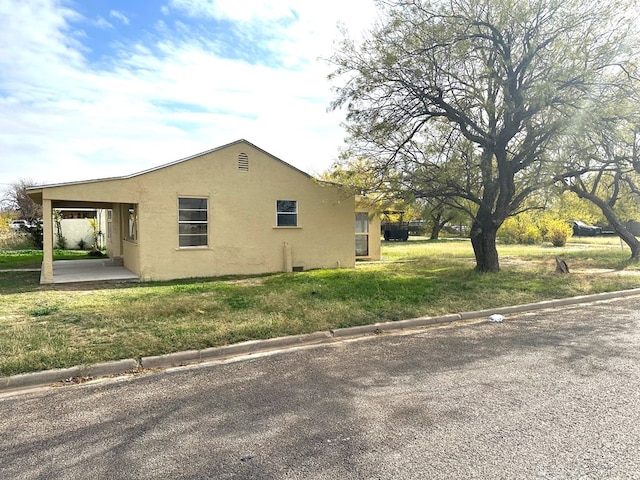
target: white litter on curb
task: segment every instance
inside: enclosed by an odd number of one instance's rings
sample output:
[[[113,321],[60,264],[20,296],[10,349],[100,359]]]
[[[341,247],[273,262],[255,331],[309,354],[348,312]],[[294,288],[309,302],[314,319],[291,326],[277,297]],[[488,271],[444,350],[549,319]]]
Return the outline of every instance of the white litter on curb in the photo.
[[[503,315],[499,314],[494,314],[490,316],[489,316],[488,320],[491,322],[502,322],[505,318]]]

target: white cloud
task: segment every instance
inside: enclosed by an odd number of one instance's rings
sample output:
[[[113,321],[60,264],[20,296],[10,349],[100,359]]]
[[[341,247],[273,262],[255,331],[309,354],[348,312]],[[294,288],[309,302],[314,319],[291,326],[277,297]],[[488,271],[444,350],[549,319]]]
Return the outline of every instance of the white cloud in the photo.
[[[102,17],[98,17],[95,21],[94,23],[98,28],[107,29],[113,29],[114,27],[112,24]]]
[[[115,10],[111,10],[109,16],[116,19],[120,20],[123,24],[127,25],[131,24],[129,19],[126,15],[119,11]]]
[[[268,21],[285,18],[293,18],[293,13],[290,4],[301,3],[284,0],[244,0],[240,2],[236,0],[171,0],[170,5],[174,8],[181,10],[192,16],[206,15],[215,18],[236,21],[247,21],[253,19],[259,19],[262,21]]]
[[[285,39],[279,51],[295,68],[275,68],[216,57],[216,48],[205,39],[182,36],[179,42],[169,36],[157,42],[141,41],[122,45],[111,67],[88,65],[85,47],[78,40],[84,32],[72,28],[71,22],[79,20],[79,15],[54,0],[26,2],[16,0],[0,6],[0,144],[0,183],[10,183],[19,178],[31,177],[48,183],[122,175],[139,171],[243,138],[303,170],[317,174],[330,166],[343,137],[339,114],[325,112],[331,98],[326,80],[328,67],[316,57],[329,55],[337,21],[354,18],[358,24],[370,2],[366,0],[354,1],[354,7],[361,11],[344,11],[339,17],[328,4],[297,6],[298,20],[282,31]],[[255,1],[254,5],[262,20],[289,15],[292,2]],[[233,2],[220,2],[220,14],[236,20],[246,15],[236,9]],[[183,8],[212,8],[211,2],[183,2]],[[124,21],[125,15],[119,16],[112,11],[110,16]]]

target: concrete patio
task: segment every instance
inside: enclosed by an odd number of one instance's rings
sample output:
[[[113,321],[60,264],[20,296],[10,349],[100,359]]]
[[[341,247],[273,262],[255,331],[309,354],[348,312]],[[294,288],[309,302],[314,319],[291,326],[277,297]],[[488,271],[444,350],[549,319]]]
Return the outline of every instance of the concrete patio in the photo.
[[[85,282],[114,281],[139,281],[139,277],[127,269],[123,266],[113,263],[108,259],[91,259],[87,260],[58,260],[53,262],[53,284]]]

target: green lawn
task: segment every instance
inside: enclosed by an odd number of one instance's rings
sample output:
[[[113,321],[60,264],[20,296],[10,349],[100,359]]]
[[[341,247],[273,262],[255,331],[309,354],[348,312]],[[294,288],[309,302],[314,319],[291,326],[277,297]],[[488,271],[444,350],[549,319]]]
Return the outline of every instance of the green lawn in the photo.
[[[40,268],[42,261],[42,250],[0,250],[0,270],[9,269],[21,269]],[[81,259],[96,258],[90,257],[87,251],[75,250],[54,250],[54,260]]]
[[[318,331],[347,326],[496,307],[570,296],[640,287],[640,271],[637,266],[627,266],[628,249],[621,247],[618,239],[590,241],[575,239],[565,248],[543,246],[500,246],[502,272],[495,274],[482,274],[474,271],[473,253],[468,240],[414,241],[383,244],[383,262],[358,263],[356,269],[320,270],[291,274],[199,279],[166,282],[39,286],[39,272],[16,271],[38,259],[17,260],[21,255],[0,253],[0,269],[13,268],[17,270],[0,273],[0,375],[54,368],[223,345],[247,340]],[[572,273],[568,275],[555,274],[555,258],[558,254],[567,261]]]

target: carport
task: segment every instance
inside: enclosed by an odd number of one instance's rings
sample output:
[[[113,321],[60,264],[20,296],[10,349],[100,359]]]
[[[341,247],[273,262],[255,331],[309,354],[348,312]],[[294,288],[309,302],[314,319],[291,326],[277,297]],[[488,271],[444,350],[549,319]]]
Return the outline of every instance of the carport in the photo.
[[[98,188],[102,185],[98,180],[65,184],[50,185],[28,188],[27,193],[32,199],[43,206],[43,259],[40,284],[53,284],[77,282],[115,281],[135,281],[141,279],[136,271],[137,262],[135,238],[130,240],[129,236],[132,214],[136,207],[132,202],[123,203],[118,201],[118,195],[107,188]],[[108,258],[80,260],[53,261],[54,234],[53,217],[53,210],[59,208],[91,208],[107,210],[106,242]],[[127,243],[132,243],[128,249]]]

